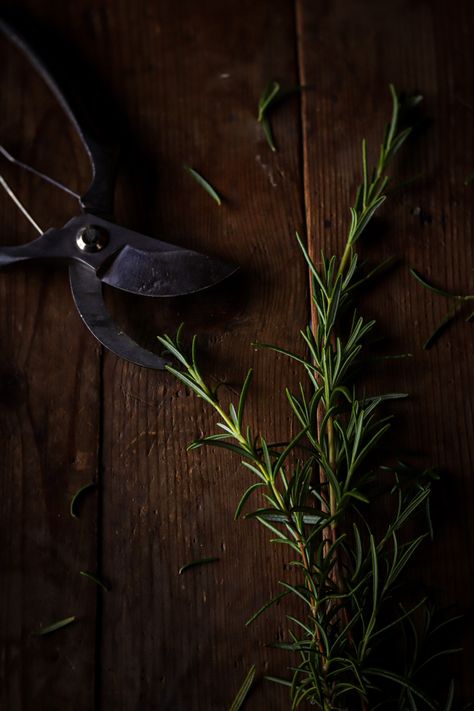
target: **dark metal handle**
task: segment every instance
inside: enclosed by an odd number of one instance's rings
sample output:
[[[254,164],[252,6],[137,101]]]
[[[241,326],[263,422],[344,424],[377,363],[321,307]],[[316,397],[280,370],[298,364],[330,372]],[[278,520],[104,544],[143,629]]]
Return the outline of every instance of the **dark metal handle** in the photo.
[[[22,32],[0,18],[0,29],[25,55],[49,87],[76,128],[89,157],[92,169],[92,180],[87,192],[80,198],[81,206],[85,211],[109,219],[113,217],[113,208],[118,152],[117,141],[110,140],[113,124],[106,117],[107,111],[103,111],[103,95],[94,95],[92,85],[86,81],[83,69],[75,68],[69,56],[66,67],[63,60],[54,60],[52,49],[58,43],[57,39],[45,42],[45,31],[36,29],[35,35],[41,36],[41,50],[38,46],[38,41],[31,41],[28,33],[22,28]]]

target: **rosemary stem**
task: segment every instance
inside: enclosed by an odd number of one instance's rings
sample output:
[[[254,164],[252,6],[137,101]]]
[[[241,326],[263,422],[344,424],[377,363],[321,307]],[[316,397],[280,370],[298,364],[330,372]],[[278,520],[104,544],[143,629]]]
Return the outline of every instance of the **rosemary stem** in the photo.
[[[329,416],[327,424],[327,437],[328,443],[329,465],[332,471],[336,474],[336,461],[335,452],[334,429],[334,421],[332,416]],[[336,522],[335,518],[337,505],[336,504],[335,492],[333,486],[329,486],[330,496],[330,504],[329,511],[331,519],[331,523],[332,539],[335,540],[336,526]]]
[[[352,254],[352,243],[349,239],[346,243],[344,251],[340,261],[339,270],[338,268],[337,276],[340,277],[343,275],[349,259]]]
[[[411,615],[424,601],[405,613],[401,601],[402,616],[386,625],[387,611],[392,616],[394,590],[398,590],[400,572],[416,550],[424,535],[400,546],[396,534],[403,522],[423,505],[430,491],[425,472],[416,475],[414,485],[402,485],[398,469],[394,469],[394,512],[384,536],[373,530],[359,502],[369,502],[367,494],[374,471],[365,461],[387,429],[386,420],[373,414],[381,400],[399,396],[396,392],[368,401],[357,395],[354,378],[366,336],[374,324],[359,316],[354,306],[352,324],[342,320],[344,310],[352,304],[353,292],[377,271],[365,273],[354,246],[385,199],[386,167],[410,133],[410,129],[399,129],[400,102],[392,85],[392,118],[385,132],[376,167],[369,171],[366,141],[362,145],[362,179],[351,210],[351,221],[341,257],[323,255],[319,264],[297,236],[310,270],[311,322],[301,334],[308,349],[303,357],[281,348],[269,346],[302,364],[309,378],[307,389],[301,382],[298,393],[285,392],[298,422],[299,433],[287,443],[271,444],[261,433],[255,440],[251,427],[242,424],[252,369],[248,372],[237,403],[225,407],[218,401],[217,390],[206,386],[196,363],[194,339],[191,362],[181,353],[179,332],[174,343],[169,337],[159,337],[185,368],[185,372],[172,371],[218,413],[220,432],[193,442],[193,448],[208,444],[223,447],[237,454],[257,478],[243,494],[236,511],[237,518],[253,493],[261,492],[266,506],[260,504],[249,514],[276,534],[276,541],[290,546],[299,575],[297,583],[283,583],[285,589],[304,601],[304,622],[288,616],[297,626],[290,631],[291,644],[282,645],[299,653],[303,659],[293,671],[291,686],[292,709],[309,700],[322,711],[357,709],[367,711],[372,707],[372,693],[378,698],[378,682],[385,670],[371,667],[373,644],[385,630],[403,633]],[[402,681],[401,702],[405,708],[413,687],[389,671],[385,679]],[[282,596],[277,594],[252,620]],[[452,296],[463,304],[474,296]],[[366,526],[351,521],[356,512]],[[408,681],[417,660],[415,653]]]

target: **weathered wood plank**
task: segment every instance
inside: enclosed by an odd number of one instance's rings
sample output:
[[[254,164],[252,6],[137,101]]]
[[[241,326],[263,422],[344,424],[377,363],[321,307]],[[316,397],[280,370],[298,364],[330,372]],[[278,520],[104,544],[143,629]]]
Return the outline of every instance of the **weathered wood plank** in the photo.
[[[200,332],[207,372],[235,387],[250,364],[257,368],[251,416],[278,439],[288,432],[287,412],[274,401],[275,387],[297,380],[287,363],[248,347],[255,338],[291,345],[308,309],[304,270],[291,234],[302,225],[298,104],[289,102],[274,117],[279,153],[271,155],[255,123],[256,100],[268,79],[279,78],[289,87],[301,81],[315,88],[303,93],[307,219],[313,248],[340,245],[359,168],[358,139],[367,136],[374,150],[389,106],[387,84],[420,89],[435,121],[397,168],[403,178],[422,171],[423,177],[384,212],[391,227],[366,253],[372,258],[395,253],[448,287],[472,290],[471,187],[462,184],[472,170],[472,66],[469,60],[473,23],[468,3],[456,3],[458,12],[421,3],[350,3],[298,3],[301,72],[298,78],[292,2],[206,4],[197,8],[191,3],[98,3],[82,0],[69,9],[60,3],[21,2],[52,24],[96,66],[128,119],[130,135],[118,200],[119,217],[132,226],[235,261],[243,266],[243,275],[214,292],[165,304],[110,295],[115,313],[145,343],[153,346],[156,334],[186,320],[188,332]],[[233,508],[247,480],[233,459],[209,452],[186,454],[185,447],[196,434],[212,429],[209,414],[165,375],[139,370],[106,355],[104,377],[103,571],[114,587],[104,600],[97,661],[99,708],[225,708],[252,662],[260,671],[283,672],[283,661],[263,645],[280,634],[281,611],[271,613],[246,631],[242,622],[275,590],[285,562],[283,551],[271,549],[256,524],[232,521]],[[76,487],[97,475],[100,381],[97,350],[73,311],[65,276],[34,268],[0,273],[2,320],[2,425],[6,441],[2,467],[2,672],[0,698],[6,708],[93,708],[95,588],[77,577],[78,568],[95,568],[96,500],[90,499],[79,522],[68,518],[68,499]],[[398,434],[421,460],[448,468],[449,506],[425,575],[446,590],[445,599],[472,609],[472,528],[467,509],[472,497],[471,471],[472,375],[468,367],[472,344],[471,326],[460,324],[428,354],[418,350],[422,337],[442,315],[444,304],[423,292],[401,268],[365,305],[390,333],[393,350],[410,350],[418,356],[397,371],[397,389],[415,393]],[[64,119],[41,89],[31,90],[29,72],[8,60],[5,64],[7,109],[2,115],[2,141],[10,137],[24,157],[69,183],[75,170],[83,182],[88,166]],[[40,224],[57,224],[71,213],[34,180],[8,173]],[[225,204],[219,209],[182,169],[182,162],[194,165],[224,194]],[[27,239],[26,226],[2,197],[3,242]],[[31,638],[31,629],[71,613],[80,616],[78,624],[48,639]],[[286,693],[262,683],[248,706],[287,708]],[[219,555],[221,562],[177,576],[180,564],[205,555]],[[466,699],[472,691],[469,666],[473,642],[467,626],[463,680]],[[382,386],[394,378],[393,369],[374,378]],[[37,118],[22,109],[29,99]]]
[[[0,427],[2,433],[0,519],[0,635],[1,639],[0,708],[15,711],[30,709],[93,709],[94,705],[96,586],[78,574],[80,570],[94,571],[96,564],[96,494],[83,501],[80,519],[71,518],[68,506],[75,491],[82,485],[96,479],[100,404],[98,349],[79,320],[70,295],[66,271],[30,265],[0,271],[0,300],[1,322]],[[85,178],[89,166],[61,109],[26,61],[1,37],[2,94],[1,141],[12,152],[74,188]],[[41,226],[60,225],[77,210],[77,206],[30,175],[2,164],[2,172]],[[37,235],[3,192],[0,196],[2,244],[22,243]],[[35,635],[39,629],[68,616],[77,616],[74,625],[43,638]]]
[[[363,247],[363,254],[375,262],[383,256],[396,255],[403,259],[400,267],[379,284],[365,301],[366,313],[379,319],[390,352],[412,352],[415,357],[371,376],[371,386],[412,393],[410,403],[401,408],[395,443],[403,452],[411,452],[426,465],[436,465],[446,472],[436,519],[437,537],[423,568],[426,581],[444,590],[441,600],[454,604],[472,618],[474,528],[468,510],[474,496],[472,447],[473,325],[459,322],[427,353],[420,346],[447,309],[445,302],[422,289],[408,273],[408,266],[416,267],[428,278],[456,292],[473,292],[472,187],[464,185],[465,177],[472,173],[473,138],[472,119],[474,84],[472,58],[474,23],[472,3],[372,2],[361,3],[344,0],[317,3],[301,0],[298,5],[299,58],[303,83],[315,88],[303,94],[305,185],[309,238],[314,254],[340,248],[349,225],[348,207],[360,178],[360,141],[367,136],[372,157],[376,152],[390,106],[388,83],[393,82],[399,90],[417,90],[424,95],[425,113],[433,121],[404,153],[395,170],[400,180],[421,173],[421,179],[390,201],[379,224],[379,237]],[[472,625],[464,625],[465,652],[455,661],[466,700],[472,698],[474,639]]]
[[[183,318],[188,333],[199,332],[208,373],[237,387],[250,364],[257,369],[250,413],[271,439],[287,435],[289,424],[282,391],[280,408],[275,402],[275,389],[296,381],[296,373],[286,362],[267,353],[255,353],[249,344],[256,339],[290,344],[295,329],[306,321],[306,277],[293,234],[301,224],[298,100],[288,102],[275,116],[274,129],[280,152],[271,154],[256,123],[256,104],[265,84],[276,77],[290,87],[297,83],[292,2],[271,3],[180,3],[179,12],[171,1],[148,7],[146,16],[136,16],[127,2],[113,13],[114,27],[120,28],[112,57],[120,80],[121,103],[129,112],[130,125],[146,151],[149,164],[156,164],[160,179],[138,174],[133,193],[124,191],[119,204],[129,223],[209,253],[236,261],[243,268],[240,278],[216,291],[176,302],[160,315],[161,305],[135,301],[134,317],[139,317],[145,338],[165,330],[172,333]],[[102,700],[103,708],[226,709],[253,662],[261,675],[267,669],[279,674],[285,671],[277,654],[264,646],[280,634],[281,610],[273,612],[247,631],[243,622],[277,590],[277,580],[283,576],[284,552],[270,546],[256,523],[231,520],[247,478],[234,459],[209,451],[186,453],[186,446],[196,435],[213,430],[213,417],[166,375],[143,372],[107,356],[105,363],[105,408],[104,569],[114,588],[104,607]],[[262,681],[248,707],[287,708],[287,692]],[[199,170],[225,197],[220,209],[182,169],[183,162]],[[187,561],[209,555],[218,555],[221,561],[178,576],[178,568]],[[138,315],[142,308],[147,308],[147,322]],[[142,204],[133,202],[142,191]]]

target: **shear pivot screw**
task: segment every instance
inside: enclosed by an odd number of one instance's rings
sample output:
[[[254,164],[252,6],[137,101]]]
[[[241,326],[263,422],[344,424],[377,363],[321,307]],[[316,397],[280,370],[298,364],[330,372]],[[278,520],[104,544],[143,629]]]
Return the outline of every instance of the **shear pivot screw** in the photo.
[[[79,230],[77,234],[76,241],[77,245],[81,251],[90,252],[97,252],[103,249],[108,242],[108,233],[102,228],[95,225],[86,225]]]

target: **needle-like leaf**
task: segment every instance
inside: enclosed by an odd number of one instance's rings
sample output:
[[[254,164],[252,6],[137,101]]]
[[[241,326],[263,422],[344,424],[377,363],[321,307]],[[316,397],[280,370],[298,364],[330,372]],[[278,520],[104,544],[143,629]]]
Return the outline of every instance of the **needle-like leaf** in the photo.
[[[54,632],[72,624],[76,620],[76,616],[71,616],[60,620],[53,623],[47,626],[41,628],[36,632],[37,636],[44,636]]]
[[[78,518],[79,509],[80,503],[84,496],[93,489],[96,488],[96,483],[92,482],[81,487],[73,496],[70,503],[70,515],[75,518]]]
[[[186,165],[185,164],[184,168],[195,180],[212,198],[219,206],[222,204],[222,200],[220,196],[214,188],[203,176],[190,166]]]
[[[452,299],[457,300],[465,301],[470,300],[474,300],[474,295],[464,295],[454,294],[437,287],[430,283],[426,280],[414,269],[409,269],[414,278],[423,286],[434,293],[441,296]]]
[[[104,591],[108,592],[110,591],[110,587],[99,578],[95,575],[89,572],[80,570],[79,573],[82,576],[87,578],[103,589]]]
[[[265,116],[267,109],[269,109],[280,91],[280,84],[276,81],[273,80],[268,83],[263,92],[259,100],[258,105],[258,114],[257,118],[258,122],[262,122]]]
[[[229,711],[238,711],[242,708],[245,701],[249,693],[254,681],[256,670],[255,664],[249,670],[242,684],[229,709]]]
[[[178,573],[180,575],[194,568],[204,565],[219,561],[220,559],[217,557],[208,557],[206,558],[196,559],[185,564],[179,568]]]

